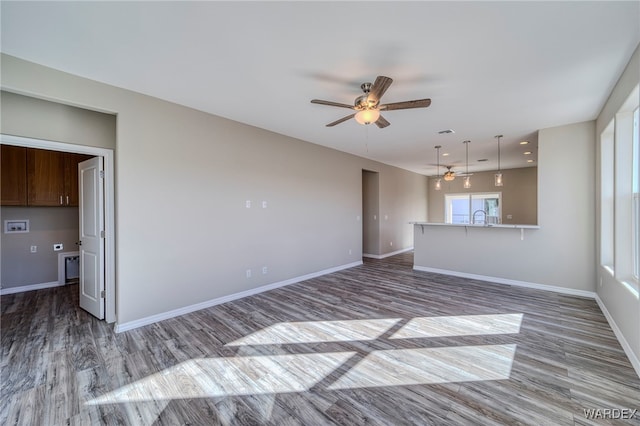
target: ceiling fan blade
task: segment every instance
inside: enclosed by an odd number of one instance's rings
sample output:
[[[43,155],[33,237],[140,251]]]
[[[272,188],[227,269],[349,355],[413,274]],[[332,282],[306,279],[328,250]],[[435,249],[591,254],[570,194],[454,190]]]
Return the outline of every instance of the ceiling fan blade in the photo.
[[[378,119],[375,123],[379,128],[384,128],[390,125],[390,124],[381,114]]]
[[[330,101],[315,99],[311,100],[311,104],[312,103],[324,105],[333,106],[351,109],[354,109],[354,107],[355,106],[346,104]]]
[[[417,108],[422,108],[429,107],[431,103],[431,99],[422,99],[418,100],[415,100],[399,102],[387,104],[380,105],[378,109],[387,111],[392,110],[408,109]]]
[[[349,115],[340,119],[330,123],[325,126],[327,127],[332,127],[343,122],[348,120],[354,117],[355,116],[355,112],[354,114]]]
[[[370,90],[368,97],[369,102],[373,101],[375,103],[379,102],[379,101],[383,95],[392,83],[394,79],[384,76],[378,76],[375,81]]]

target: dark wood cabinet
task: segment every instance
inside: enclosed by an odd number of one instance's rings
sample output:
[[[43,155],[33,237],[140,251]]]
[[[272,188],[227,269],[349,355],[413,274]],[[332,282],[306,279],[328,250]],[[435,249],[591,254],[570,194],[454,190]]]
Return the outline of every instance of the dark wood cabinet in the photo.
[[[27,153],[28,198],[28,205],[33,206],[65,206],[65,201],[64,160],[64,153],[61,152],[28,148]]]
[[[27,148],[8,145],[0,145],[0,165],[1,169],[0,184],[0,205],[13,206],[23,206],[27,205],[27,169],[26,164]]]
[[[78,163],[93,157],[89,155],[66,153],[64,159],[65,198],[66,206],[79,206],[78,171]]]
[[[78,206],[79,201],[78,192],[78,163],[93,157],[89,155],[61,152],[41,149],[17,147],[2,144],[2,205],[25,206]]]

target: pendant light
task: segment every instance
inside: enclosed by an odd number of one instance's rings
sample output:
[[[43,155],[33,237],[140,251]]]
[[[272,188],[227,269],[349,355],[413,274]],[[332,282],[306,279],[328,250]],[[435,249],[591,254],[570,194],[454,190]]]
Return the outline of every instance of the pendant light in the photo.
[[[503,176],[501,171],[500,156],[500,138],[504,136],[502,135],[496,135],[495,138],[497,138],[498,142],[498,171],[495,175],[495,186],[503,186]]]
[[[440,177],[439,172],[439,158],[440,156],[439,151],[441,147],[440,145],[436,145],[435,148],[437,152],[437,180],[436,178],[434,189],[437,190],[441,190],[442,186]]]
[[[466,167],[465,171],[466,177],[465,175],[463,187],[467,189],[471,188],[471,183],[468,169],[469,159],[469,146],[470,140],[463,141],[466,147]]]

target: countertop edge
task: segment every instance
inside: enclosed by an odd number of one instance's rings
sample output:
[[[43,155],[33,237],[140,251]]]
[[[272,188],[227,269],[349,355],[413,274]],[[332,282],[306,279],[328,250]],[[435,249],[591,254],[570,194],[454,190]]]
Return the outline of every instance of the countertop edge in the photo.
[[[491,228],[514,229],[540,229],[540,225],[536,225],[502,224],[459,224],[443,223],[421,222],[409,222],[409,224],[423,226],[440,226],[455,227],[478,228]]]

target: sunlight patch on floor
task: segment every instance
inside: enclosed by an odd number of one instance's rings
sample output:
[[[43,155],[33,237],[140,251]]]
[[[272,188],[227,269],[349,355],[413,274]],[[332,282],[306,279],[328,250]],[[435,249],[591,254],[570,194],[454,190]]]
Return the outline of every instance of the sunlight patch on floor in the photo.
[[[387,350],[372,352],[331,385],[327,388],[332,390],[358,388],[390,386],[397,386],[508,379],[516,349],[516,344],[503,345],[473,346]]]
[[[269,326],[242,338],[229,343],[225,346],[256,345],[285,344],[329,342],[362,341],[375,340],[401,320],[400,318],[386,318],[382,319],[350,320],[334,321],[282,322]]]
[[[140,401],[248,395],[271,394],[289,392],[302,392],[308,390],[353,356],[356,352],[335,352],[331,353],[303,354],[195,359],[181,363],[94,399],[86,404],[90,405]]]
[[[516,350],[516,344],[408,348],[381,350],[371,350],[369,354],[352,351],[288,354],[258,354],[252,346],[330,342],[352,342],[378,340],[391,343],[406,339],[519,333],[524,314],[494,314],[411,318],[390,337],[384,335],[401,322],[402,318],[324,321],[290,322],[277,323],[229,343],[225,346],[238,346],[238,352],[235,356],[214,358],[199,358],[186,361],[127,385],[89,401],[87,405],[110,404],[128,402],[167,401],[175,399],[205,398],[250,395],[275,395],[279,393],[304,392],[319,384],[354,356],[358,356],[360,360],[334,382],[327,385],[326,390],[397,386],[508,379]]]
[[[413,318],[390,338],[393,339],[421,338],[455,336],[478,335],[509,334],[514,334],[519,333],[522,320],[524,314],[500,314],[424,317]]]

